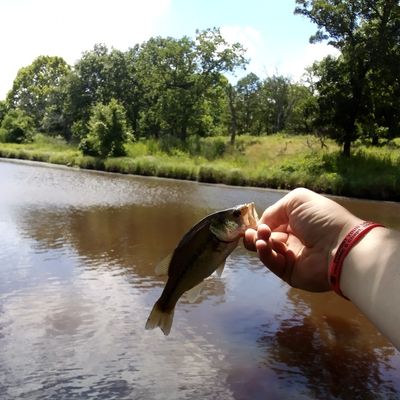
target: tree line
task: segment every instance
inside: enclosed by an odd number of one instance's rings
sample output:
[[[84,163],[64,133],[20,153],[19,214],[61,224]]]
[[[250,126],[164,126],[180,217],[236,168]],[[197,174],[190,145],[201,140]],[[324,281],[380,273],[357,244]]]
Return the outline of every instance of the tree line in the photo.
[[[155,138],[173,143],[184,143],[188,138],[229,134],[233,143],[237,134],[263,135],[283,131],[294,133],[313,133],[334,138],[342,147],[344,155],[350,155],[351,144],[360,137],[378,145],[380,138],[389,139],[400,136],[400,6],[397,0],[334,0],[316,1],[296,0],[295,13],[309,18],[318,28],[310,42],[326,41],[339,50],[339,57],[329,56],[307,68],[302,82],[294,82],[289,78],[278,74],[263,79],[251,72],[233,84],[226,77],[227,73],[233,74],[247,65],[245,50],[240,43],[228,44],[216,28],[197,32],[194,38],[154,37],[125,51],[110,49],[100,43],[84,53],[74,66],[70,66],[59,56],[40,56],[29,65],[20,69],[5,100],[0,103],[1,140],[20,142],[30,140],[33,131],[39,131],[49,135],[61,135],[68,141],[77,141],[83,152],[103,157],[124,155],[124,142],[134,138]]]

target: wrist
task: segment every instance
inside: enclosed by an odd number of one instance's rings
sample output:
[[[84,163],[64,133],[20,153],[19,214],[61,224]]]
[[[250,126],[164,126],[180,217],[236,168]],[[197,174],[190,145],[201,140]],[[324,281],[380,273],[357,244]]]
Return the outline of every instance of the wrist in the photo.
[[[348,233],[354,228],[358,225],[364,222],[365,221],[361,219],[354,216],[352,218],[348,218],[350,219],[343,225],[335,239],[331,248],[329,260],[329,264],[336,254],[339,247]]]
[[[370,232],[376,228],[382,228],[381,224],[368,221],[363,221],[357,224],[350,230],[346,233],[344,237],[336,248],[332,255],[329,265],[328,273],[330,286],[336,293],[348,299],[343,293],[341,289],[341,282],[342,270],[345,269],[345,262],[352,251]],[[371,247],[368,247],[364,253],[369,251]],[[365,254],[361,257],[365,259]],[[356,261],[355,266],[359,265]],[[359,248],[363,246],[359,246]]]
[[[340,281],[340,286],[344,295],[352,300],[361,296],[362,298],[367,293],[371,293],[379,269],[376,267],[385,262],[386,252],[386,246],[390,246],[387,236],[390,231],[386,228],[382,227],[376,227],[369,232],[351,249],[344,261]]]
[[[340,245],[343,241],[346,235],[355,227],[364,221],[350,214],[350,216],[340,229],[339,229],[337,234],[333,238],[329,251],[327,266],[327,278],[329,287],[331,287],[329,275],[330,266],[337,252]]]
[[[400,233],[383,227],[379,227],[370,231],[350,252],[345,260],[340,283],[343,294],[347,297],[366,315],[368,319],[376,325],[381,332],[389,338],[398,349],[400,349],[400,322],[399,315],[400,293],[400,273],[399,268],[400,250],[399,246],[400,240]]]

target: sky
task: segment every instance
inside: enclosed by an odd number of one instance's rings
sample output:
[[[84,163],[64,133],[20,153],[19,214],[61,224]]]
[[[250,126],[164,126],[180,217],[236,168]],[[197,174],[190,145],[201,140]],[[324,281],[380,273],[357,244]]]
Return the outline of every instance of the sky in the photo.
[[[5,98],[10,89],[19,69],[32,63],[35,58],[41,55],[60,56],[72,66],[79,59],[84,51],[91,50],[96,43],[103,43],[110,47],[124,51],[155,36],[180,38],[184,36],[194,37],[196,30],[218,27],[226,40],[230,42],[240,42],[246,49],[246,57],[251,60],[244,72],[238,72],[236,79],[250,72],[254,72],[262,79],[273,74],[285,75],[296,81],[300,80],[305,67],[329,54],[335,54],[335,49],[325,44],[309,44],[309,38],[316,30],[316,26],[305,17],[293,14],[296,0],[0,0],[0,100]]]

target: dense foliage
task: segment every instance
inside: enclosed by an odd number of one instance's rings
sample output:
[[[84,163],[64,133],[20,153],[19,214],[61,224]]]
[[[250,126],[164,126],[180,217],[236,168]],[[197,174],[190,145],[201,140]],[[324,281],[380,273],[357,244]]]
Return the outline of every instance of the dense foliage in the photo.
[[[103,157],[101,158],[124,156],[125,152],[124,145],[131,136],[131,131],[128,124],[124,107],[118,103],[114,98],[107,104],[98,103],[93,106],[90,118],[88,124],[88,133],[81,138],[80,147],[84,154]]]
[[[217,28],[196,32],[196,38],[183,37],[179,39],[155,37],[124,52],[99,44],[83,55],[72,68],[60,57],[39,56],[31,65],[20,69],[5,102],[0,102],[0,118],[3,140],[20,141],[30,140],[28,127],[26,136],[17,134],[10,121],[22,125],[23,118],[30,118],[36,130],[48,135],[60,135],[68,141],[77,141],[84,153],[105,157],[125,154],[124,145],[132,138],[154,138],[170,147],[185,144],[187,149],[204,137],[229,134],[232,145],[240,134],[264,135],[284,131],[295,134],[312,133],[333,138],[340,144],[345,155],[350,155],[351,144],[359,137],[377,145],[381,139],[390,140],[400,135],[400,7],[397,0],[296,0],[296,13],[304,15],[317,25],[317,31],[310,41],[326,40],[340,51],[339,57],[328,57],[308,68],[302,82],[295,82],[284,76],[277,75],[261,78],[251,72],[233,84],[225,77],[246,66],[245,51],[239,43],[228,44]]]
[[[34,129],[34,120],[21,109],[12,109],[7,113],[5,114],[1,122],[0,127],[0,142],[21,143],[25,143],[31,141],[33,137]]]
[[[48,132],[56,130],[62,130],[64,126],[63,115],[64,96],[63,95],[63,81],[70,72],[71,68],[67,64],[61,57],[40,56],[30,65],[20,69],[13,83],[13,86],[7,97],[7,104],[10,109],[19,109],[23,111],[32,118],[37,129]]]
[[[318,104],[317,126],[324,129],[341,144],[345,155],[350,155],[350,145],[359,136],[371,136],[374,143],[378,143],[379,135],[390,139],[399,134],[400,124],[400,7],[398,0],[295,0],[298,5],[295,12],[306,16],[318,26],[317,32],[310,40],[314,42],[326,40],[340,51],[340,56],[336,59],[329,57],[314,66],[314,72],[317,78]]]

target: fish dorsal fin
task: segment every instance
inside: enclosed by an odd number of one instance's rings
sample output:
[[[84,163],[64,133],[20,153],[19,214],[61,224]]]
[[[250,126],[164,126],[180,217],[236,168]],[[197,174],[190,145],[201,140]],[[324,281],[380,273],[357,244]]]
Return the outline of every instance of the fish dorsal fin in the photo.
[[[197,300],[200,295],[201,291],[205,284],[205,281],[202,281],[201,283],[196,286],[195,286],[186,292],[186,297],[189,302],[189,303],[193,303]]]
[[[156,266],[155,270],[155,274],[158,276],[167,276],[168,274],[169,266],[171,261],[172,255],[172,253],[167,256]]]
[[[225,265],[225,259],[218,267],[215,272],[216,272],[217,276],[220,278],[222,275]]]

